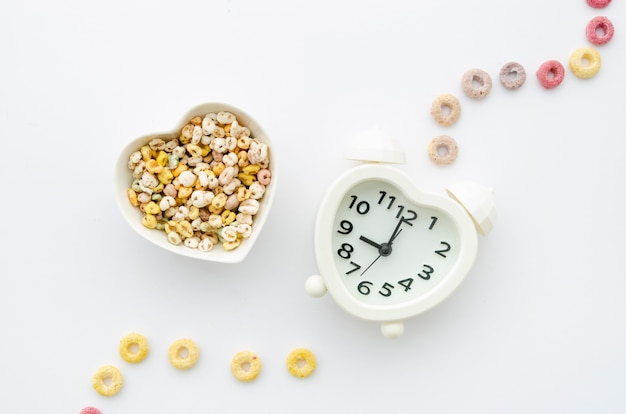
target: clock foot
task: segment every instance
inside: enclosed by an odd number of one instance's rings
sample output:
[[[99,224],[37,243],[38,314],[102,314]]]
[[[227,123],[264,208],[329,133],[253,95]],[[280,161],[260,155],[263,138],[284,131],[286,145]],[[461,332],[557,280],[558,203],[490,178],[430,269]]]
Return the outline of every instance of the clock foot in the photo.
[[[383,322],[381,325],[381,331],[383,335],[388,338],[397,338],[403,335],[404,329],[404,325],[402,321],[392,321],[390,322]]]
[[[313,275],[308,277],[305,283],[305,289],[308,294],[313,297],[316,298],[322,297],[327,291],[327,289],[321,276],[319,275]]]

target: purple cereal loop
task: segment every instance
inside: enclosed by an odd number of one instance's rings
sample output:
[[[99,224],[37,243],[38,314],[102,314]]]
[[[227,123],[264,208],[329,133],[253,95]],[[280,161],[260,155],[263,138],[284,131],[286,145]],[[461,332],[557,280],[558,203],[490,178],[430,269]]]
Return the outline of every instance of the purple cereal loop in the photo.
[[[609,42],[612,38],[614,34],[614,27],[611,21],[607,17],[603,16],[597,16],[590,20],[586,27],[586,37],[592,44],[597,45],[603,45]],[[604,33],[601,35],[597,34],[599,29]]]
[[[562,64],[555,60],[550,60],[543,63],[539,68],[536,74],[539,81],[542,86],[546,89],[551,89],[556,87],[560,85],[564,78],[565,74],[565,70]]]
[[[482,99],[488,95],[492,86],[492,80],[488,73],[480,69],[475,68],[467,71],[463,75],[461,84],[464,92],[468,97],[475,99]],[[475,81],[479,86],[474,85]]]
[[[524,67],[520,64],[516,62],[507,62],[501,69],[499,75],[499,79],[502,85],[507,89],[513,90],[518,88],[522,86],[526,79],[526,73]]]

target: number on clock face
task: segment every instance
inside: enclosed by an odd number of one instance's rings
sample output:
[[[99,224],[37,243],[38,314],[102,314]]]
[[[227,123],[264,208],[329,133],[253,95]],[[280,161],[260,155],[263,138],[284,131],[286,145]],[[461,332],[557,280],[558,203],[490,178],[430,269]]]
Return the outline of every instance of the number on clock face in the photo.
[[[389,182],[372,180],[360,183],[350,189],[341,202],[335,217],[332,241],[335,264],[348,290],[360,300],[373,304],[390,304],[408,301],[433,289],[444,277],[454,264],[458,256],[459,235],[449,216],[443,211],[416,203]]]

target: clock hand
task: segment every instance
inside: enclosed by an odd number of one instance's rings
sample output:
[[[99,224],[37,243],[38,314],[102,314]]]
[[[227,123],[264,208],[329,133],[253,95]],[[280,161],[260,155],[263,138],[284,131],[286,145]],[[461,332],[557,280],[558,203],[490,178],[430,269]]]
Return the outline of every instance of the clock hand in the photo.
[[[374,263],[384,255],[380,254],[365,268],[365,270],[360,274],[361,276],[371,268]]]
[[[404,221],[404,217],[402,216],[396,226],[389,240],[386,244],[390,247],[395,239],[399,234],[402,231],[401,226]]]
[[[381,245],[364,236],[360,236],[359,239],[372,246],[378,249],[382,248],[381,247]]]

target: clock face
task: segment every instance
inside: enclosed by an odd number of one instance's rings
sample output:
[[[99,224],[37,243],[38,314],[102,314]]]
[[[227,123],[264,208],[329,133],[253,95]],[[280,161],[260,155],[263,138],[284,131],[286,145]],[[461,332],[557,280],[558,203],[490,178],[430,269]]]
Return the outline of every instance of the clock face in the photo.
[[[422,192],[405,173],[392,167],[376,164],[366,164],[354,168],[343,174],[332,184],[320,207],[315,229],[315,247],[318,266],[325,287],[339,305],[348,312],[364,319],[380,321],[391,321],[404,319],[428,310],[442,301],[461,283],[473,264],[477,248],[477,234],[472,220],[461,205],[446,196]]]
[[[392,305],[405,302],[424,295],[437,287],[450,271],[457,261],[460,249],[460,234],[451,217],[443,210],[417,204],[396,187],[386,181],[370,180],[358,184],[350,189],[341,200],[335,216],[332,240],[333,259],[337,270],[348,292],[358,300],[373,305]]]

